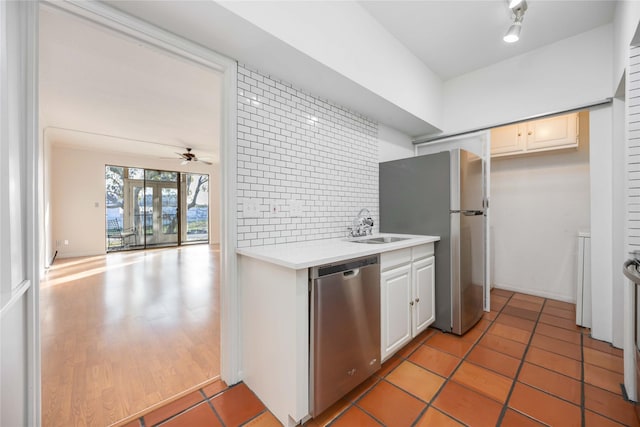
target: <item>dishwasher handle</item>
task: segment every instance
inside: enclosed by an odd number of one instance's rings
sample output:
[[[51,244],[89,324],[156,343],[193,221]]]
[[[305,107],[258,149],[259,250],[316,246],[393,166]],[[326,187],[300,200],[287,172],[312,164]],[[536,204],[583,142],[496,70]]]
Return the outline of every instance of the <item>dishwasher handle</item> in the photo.
[[[379,264],[378,255],[375,255],[357,259],[355,259],[340,263],[317,266],[310,269],[310,278],[314,279],[335,274],[343,274],[345,278],[348,276],[343,273],[357,270],[370,265],[374,265]],[[353,276],[357,275],[355,272]]]
[[[344,278],[347,279],[353,278],[359,275],[360,272],[360,268],[356,268],[356,269],[349,270],[342,273]]]

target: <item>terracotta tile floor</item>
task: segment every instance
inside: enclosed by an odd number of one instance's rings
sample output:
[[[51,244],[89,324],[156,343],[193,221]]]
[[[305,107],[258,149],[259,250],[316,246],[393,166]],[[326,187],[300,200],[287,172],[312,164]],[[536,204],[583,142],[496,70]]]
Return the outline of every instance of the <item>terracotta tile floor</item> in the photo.
[[[621,394],[622,372],[622,351],[590,337],[589,330],[575,326],[575,305],[496,289],[492,293],[492,309],[466,336],[460,337],[428,329],[384,364],[381,370],[318,417],[307,422],[307,427],[332,426],[501,426],[640,426],[633,404],[624,400]],[[126,426],[281,426],[276,419],[243,383],[229,388],[222,383],[215,383],[153,412]]]

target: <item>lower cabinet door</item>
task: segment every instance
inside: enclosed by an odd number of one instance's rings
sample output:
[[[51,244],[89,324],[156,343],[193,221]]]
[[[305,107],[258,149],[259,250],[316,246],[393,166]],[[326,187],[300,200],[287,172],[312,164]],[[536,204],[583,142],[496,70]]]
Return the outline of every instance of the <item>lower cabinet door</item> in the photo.
[[[435,319],[435,296],[434,292],[435,270],[434,257],[429,257],[412,263],[413,293],[414,298],[412,307],[413,309],[412,335],[415,336],[427,328]]]
[[[412,337],[411,324],[411,317],[410,302],[412,302],[411,293],[411,263],[403,266],[386,271],[381,273],[381,339],[382,343],[381,356],[383,361],[390,355],[410,341]]]

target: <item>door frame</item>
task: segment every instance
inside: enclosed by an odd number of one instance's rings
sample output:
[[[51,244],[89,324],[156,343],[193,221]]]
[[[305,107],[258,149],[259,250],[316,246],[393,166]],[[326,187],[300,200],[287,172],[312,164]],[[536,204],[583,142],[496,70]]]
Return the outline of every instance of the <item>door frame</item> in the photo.
[[[237,172],[237,62],[231,59],[99,2],[43,0],[36,4],[36,19],[41,7],[49,7],[81,17],[173,55],[178,56],[220,72],[223,76],[220,147],[220,237],[221,261],[220,288],[220,359],[221,379],[231,385],[240,381],[240,330],[237,281],[237,258],[236,254],[237,236],[236,200]],[[34,425],[40,425],[40,375],[41,357],[39,349],[39,308],[36,302],[32,318],[33,324],[30,328],[34,333],[33,341],[37,345],[32,364],[34,395],[29,412],[34,415]],[[34,88],[38,86],[38,52],[37,41],[39,26],[37,20],[29,29],[29,35],[34,37],[33,52],[27,52],[34,58],[26,73]],[[31,161],[38,167],[32,172],[36,187],[43,185],[37,181],[43,167],[41,160],[42,147],[33,150]],[[38,143],[38,96],[36,88],[32,102],[33,140]],[[31,237],[30,243],[38,248],[40,238],[37,233]],[[35,214],[37,224],[44,221],[44,216]],[[33,286],[36,296],[38,286]],[[34,264],[39,264],[37,255]]]
[[[177,177],[176,181],[157,181],[142,179],[125,179],[123,199],[125,208],[124,211],[123,227],[128,228],[132,223],[134,227],[140,227],[141,231],[137,237],[141,249],[147,249],[150,247],[163,247],[180,246],[182,242],[181,230],[182,226],[181,221],[182,214],[181,191],[182,193],[181,182],[182,172],[170,171],[166,171],[176,173]],[[163,226],[162,221],[162,190],[166,188],[171,189],[175,189],[177,193],[176,202],[177,227],[175,241],[159,241],[155,239],[162,239],[163,234],[161,230]],[[154,244],[148,245],[146,230],[147,226],[147,217],[146,192],[148,188],[152,189],[153,194],[151,205],[153,234]],[[135,220],[137,204],[133,199],[136,186],[141,188],[144,193],[143,197],[145,201],[145,211],[141,224]],[[127,218],[135,217],[133,221],[126,221]]]

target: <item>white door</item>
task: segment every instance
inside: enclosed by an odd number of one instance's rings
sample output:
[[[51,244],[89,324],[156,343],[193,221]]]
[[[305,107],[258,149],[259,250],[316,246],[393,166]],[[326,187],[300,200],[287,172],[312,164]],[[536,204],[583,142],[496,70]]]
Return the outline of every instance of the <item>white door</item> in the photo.
[[[383,272],[381,276],[381,340],[382,344],[381,357],[383,361],[390,355],[410,341],[412,337],[411,332],[411,317],[410,302],[412,301],[411,294],[411,264],[407,265]]]
[[[435,277],[435,272],[434,257],[429,257],[412,263],[413,295],[414,299],[413,310],[412,335],[415,336],[427,328],[435,319],[435,295],[434,291]]]
[[[5,426],[39,425],[39,386],[38,327],[39,321],[37,301],[38,283],[38,249],[37,158],[38,154],[37,129],[37,67],[37,24],[38,2],[13,2],[1,1],[0,6],[0,294],[0,425]]]

